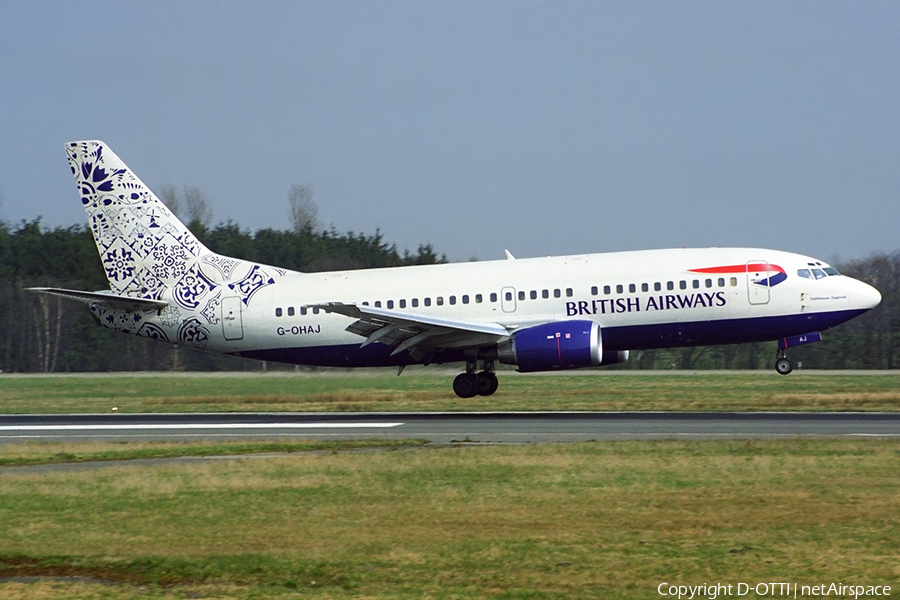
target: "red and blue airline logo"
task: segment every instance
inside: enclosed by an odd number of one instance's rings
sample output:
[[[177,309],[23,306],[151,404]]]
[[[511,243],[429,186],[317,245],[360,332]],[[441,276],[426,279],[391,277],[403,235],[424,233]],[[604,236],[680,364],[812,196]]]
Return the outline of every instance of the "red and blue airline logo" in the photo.
[[[756,278],[751,279],[751,283],[766,287],[772,287],[786,280],[787,276],[785,270],[780,266],[769,263],[749,263],[745,264],[704,268],[698,269],[691,269],[690,272],[709,274],[730,274],[747,273]]]

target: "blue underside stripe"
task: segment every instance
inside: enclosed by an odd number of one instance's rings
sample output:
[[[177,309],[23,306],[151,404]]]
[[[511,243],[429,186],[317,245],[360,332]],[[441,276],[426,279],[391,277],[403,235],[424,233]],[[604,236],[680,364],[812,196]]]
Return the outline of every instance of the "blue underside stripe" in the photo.
[[[800,314],[785,316],[659,324],[636,325],[602,328],[603,351],[616,351],[771,341],[786,337],[828,329],[862,314],[867,310],[850,310],[827,313]],[[316,366],[354,367],[397,366],[417,363],[405,352],[391,357],[392,347],[377,342],[362,348],[357,344],[330,346],[265,349],[241,352],[239,356],[261,360]],[[431,361],[435,363],[463,361],[465,357],[461,350],[447,350],[434,356]]]

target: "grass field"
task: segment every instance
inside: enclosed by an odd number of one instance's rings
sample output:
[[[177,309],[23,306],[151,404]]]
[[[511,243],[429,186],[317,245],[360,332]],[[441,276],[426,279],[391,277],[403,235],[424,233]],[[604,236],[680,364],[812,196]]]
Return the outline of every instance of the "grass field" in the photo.
[[[83,470],[0,469],[0,598],[658,598],[657,587],[662,581],[677,584],[783,582],[900,585],[900,441],[785,440],[695,442],[673,441],[588,443],[567,445],[443,448],[358,453],[324,452],[183,463],[129,464]]]
[[[513,446],[424,447],[423,441],[322,443],[306,442],[22,444],[0,446],[0,599],[271,598],[660,598],[656,586],[778,582],[889,585],[900,592],[900,440],[799,439],[760,441],[645,441]],[[379,372],[361,374],[42,377],[0,376],[0,404],[4,413],[108,412],[113,405],[123,412],[422,410],[899,410],[900,378],[897,374],[796,374],[786,378],[767,373],[502,375],[502,389],[494,397],[461,400],[449,393],[450,372],[413,371],[399,378]]]
[[[838,374],[797,372],[786,378],[769,372],[704,373],[576,372],[548,375],[525,375],[502,371],[500,389],[494,396],[460,399],[452,393],[450,385],[455,372],[410,369],[398,378],[392,371],[343,372],[248,374],[142,374],[138,376],[38,377],[0,375],[0,413],[108,412],[115,406],[121,412],[344,411],[580,410],[795,411],[799,410],[874,411],[900,411],[900,376],[896,373]]]

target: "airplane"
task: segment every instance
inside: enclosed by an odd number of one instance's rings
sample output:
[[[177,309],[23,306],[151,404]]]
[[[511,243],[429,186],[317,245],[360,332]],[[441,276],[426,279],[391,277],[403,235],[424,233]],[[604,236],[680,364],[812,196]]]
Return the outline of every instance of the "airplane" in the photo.
[[[400,375],[405,365],[462,362],[467,366],[453,381],[453,391],[460,397],[489,396],[498,389],[495,363],[514,365],[521,372],[551,371],[619,364],[636,350],[777,340],[775,369],[784,376],[794,370],[786,349],[822,340],[820,333],[878,306],[882,296],[873,286],[838,273],[833,267],[815,258],[787,252],[754,248],[669,249],[518,259],[507,251],[505,260],[314,273],[303,273],[221,255],[205,247],[145,184],[101,141],[78,141],[65,144],[70,166],[111,289],[91,292],[54,288],[30,289],[87,303],[100,326],[152,339],[240,357],[313,366],[350,367],[394,366]]]

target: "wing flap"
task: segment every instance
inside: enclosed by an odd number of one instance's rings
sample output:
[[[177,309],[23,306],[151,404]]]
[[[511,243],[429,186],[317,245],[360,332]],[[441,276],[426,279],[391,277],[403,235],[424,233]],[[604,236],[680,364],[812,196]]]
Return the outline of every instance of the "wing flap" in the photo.
[[[406,351],[424,351],[428,349],[479,347],[492,344],[508,336],[510,331],[498,324],[464,322],[354,304],[325,303],[309,305],[309,307],[336,313],[355,319],[345,330],[365,338],[360,347],[364,347],[377,341],[394,347],[393,355]]]

